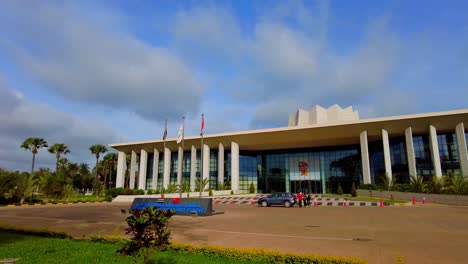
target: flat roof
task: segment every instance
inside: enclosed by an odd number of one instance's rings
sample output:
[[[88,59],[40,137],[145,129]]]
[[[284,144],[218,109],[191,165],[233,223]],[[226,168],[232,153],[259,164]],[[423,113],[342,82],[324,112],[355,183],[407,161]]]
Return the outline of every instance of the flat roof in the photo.
[[[223,144],[226,149],[230,149],[231,142],[237,142],[241,150],[261,150],[295,148],[359,144],[359,136],[362,131],[367,131],[369,141],[380,139],[382,129],[387,130],[390,138],[403,135],[406,128],[411,126],[414,134],[428,133],[430,125],[434,125],[438,132],[455,131],[455,126],[461,122],[468,124],[468,109],[457,110],[417,114],[405,115],[337,122],[300,126],[261,129],[204,135],[204,143],[211,148],[217,149],[219,144]],[[142,149],[152,153],[154,149],[163,150],[164,139],[108,144],[114,149],[128,153],[133,150],[138,152]],[[201,136],[190,136],[184,138],[184,150],[189,151],[192,145],[200,150]],[[166,147],[175,152],[179,146],[176,142],[176,138],[167,138]]]

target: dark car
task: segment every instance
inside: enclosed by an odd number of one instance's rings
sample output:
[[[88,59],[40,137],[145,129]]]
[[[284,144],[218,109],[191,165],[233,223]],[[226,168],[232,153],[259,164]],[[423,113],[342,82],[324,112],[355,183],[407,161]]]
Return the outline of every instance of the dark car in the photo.
[[[258,200],[258,204],[264,207],[267,207],[273,205],[283,205],[286,207],[292,207],[296,202],[296,198],[292,193],[288,192],[280,192],[276,193],[273,193],[265,197],[263,197]]]

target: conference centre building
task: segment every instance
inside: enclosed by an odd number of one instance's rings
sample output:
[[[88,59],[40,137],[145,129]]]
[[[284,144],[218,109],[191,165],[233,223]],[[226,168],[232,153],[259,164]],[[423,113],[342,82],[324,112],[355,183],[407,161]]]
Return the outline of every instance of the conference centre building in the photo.
[[[336,104],[327,109],[316,105],[309,110],[300,109],[289,116],[289,125],[285,127],[205,135],[201,146],[201,136],[185,137],[183,148],[175,139],[157,140],[111,144],[110,146],[118,151],[118,160],[116,186],[143,189],[162,189],[184,181],[193,191],[202,171],[203,180],[208,178],[206,188],[214,190],[227,187],[237,193],[247,192],[252,182],[259,193],[306,191],[319,193],[334,192],[340,183],[345,192],[350,190],[352,183],[359,184],[379,183],[385,175],[399,183],[409,183],[411,175],[421,175],[427,180],[434,176],[441,177],[447,174],[468,174],[467,133],[465,127],[468,123],[468,109],[451,111],[418,114],[366,119],[360,119],[358,113],[351,106],[343,109]],[[132,156],[127,163],[127,155]]]

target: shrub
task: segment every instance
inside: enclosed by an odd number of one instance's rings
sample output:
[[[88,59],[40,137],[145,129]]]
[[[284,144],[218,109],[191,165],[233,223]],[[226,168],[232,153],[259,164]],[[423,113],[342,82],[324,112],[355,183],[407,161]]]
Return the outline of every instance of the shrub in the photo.
[[[230,193],[232,196],[234,193],[234,191],[232,189]]]
[[[126,230],[126,234],[131,234],[131,237],[117,253],[133,256],[137,258],[140,253],[141,249],[145,249],[143,256],[143,262],[147,264],[151,248],[158,249],[162,249],[169,244],[170,233],[167,229],[168,222],[174,214],[174,212],[170,210],[158,210],[153,206],[139,210],[130,211],[130,215],[126,220],[129,226]]]
[[[285,254],[277,252],[277,251],[261,249],[248,249],[226,248],[215,246],[196,246],[177,243],[171,243],[165,250],[176,252],[182,252],[190,254],[207,256],[212,257],[218,257],[243,261],[253,262],[276,263],[306,263],[329,264],[355,264],[366,263],[366,262],[358,258],[337,257],[327,256],[307,255],[291,254]]]
[[[153,194],[153,190],[152,189],[148,189],[150,190],[147,190],[147,194]]]
[[[108,190],[107,191],[107,195],[111,195],[113,199],[114,198],[117,197],[117,196],[122,194],[124,190],[125,189],[120,187],[118,188],[111,188]]]
[[[209,196],[213,196],[213,192],[211,188],[209,188]]]
[[[352,184],[351,193],[352,197],[356,197],[357,195],[356,187],[354,181]]]
[[[340,183],[338,183],[337,192],[338,195],[343,195],[343,190]]]
[[[144,195],[145,193],[145,191],[141,189],[137,190],[136,189],[136,194],[139,195]]]
[[[411,191],[418,193],[423,193],[427,191],[427,185],[424,181],[423,177],[421,176],[413,177],[415,176],[410,176],[410,183]]]
[[[104,200],[104,201],[111,202],[112,202],[113,197],[112,196],[108,194],[108,196],[107,194]]]
[[[136,190],[125,188],[127,189],[124,189],[121,193],[121,195],[136,195],[137,193],[137,191]]]
[[[358,187],[358,189],[371,190],[378,190],[378,186],[375,184],[360,184]]]
[[[391,191],[408,192],[410,191],[410,185],[408,184],[394,184],[393,186],[392,184]]]
[[[252,181],[249,187],[249,193],[251,194],[255,193],[255,187],[253,183]]]

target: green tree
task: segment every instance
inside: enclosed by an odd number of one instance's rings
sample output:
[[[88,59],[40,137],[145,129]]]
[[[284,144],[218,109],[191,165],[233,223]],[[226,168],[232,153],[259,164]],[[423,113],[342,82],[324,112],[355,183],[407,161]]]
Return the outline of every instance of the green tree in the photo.
[[[421,176],[416,176],[418,177],[412,176],[410,176],[410,185],[411,191],[419,193],[423,193],[427,191],[427,185],[424,181],[423,177]]]
[[[95,155],[96,159],[96,168],[94,184],[97,188],[98,174],[98,167],[100,154],[107,152],[107,150],[105,146],[98,144],[94,145],[92,145],[89,149],[91,153]],[[96,195],[96,198],[98,198],[99,191],[95,191]]]
[[[15,185],[15,181],[17,174],[18,173],[14,173],[10,172],[0,169],[0,197],[4,196],[4,195],[12,190]]]
[[[71,197],[75,196],[75,191],[72,185],[70,184],[66,184],[62,191],[61,197],[63,198],[68,202]]]
[[[337,192],[338,195],[343,195],[343,190],[340,183],[338,183]]]
[[[58,171],[60,172],[55,174],[49,173],[45,174],[41,179],[40,181],[41,191],[46,197],[51,198],[57,198],[61,197],[63,189],[63,187],[66,183],[65,179],[64,178],[64,172],[62,171]]]
[[[112,176],[114,172],[116,169],[117,161],[118,157],[116,153],[109,153],[105,155],[103,159],[103,167],[105,168],[104,181],[104,185],[106,188],[107,189],[109,187],[107,183],[108,179],[110,180],[108,181],[112,181]]]
[[[48,148],[48,151],[56,156],[56,168],[55,173],[59,172],[58,171],[59,165],[59,161],[62,155],[70,153],[70,151],[68,147],[65,144],[61,143],[55,143]]]
[[[251,194],[255,193],[255,187],[253,182],[252,181],[249,187],[249,193]]]
[[[35,156],[38,152],[39,149],[44,147],[48,147],[48,145],[46,141],[42,138],[35,138],[29,137],[31,138],[28,138],[22,143],[20,147],[27,150],[30,150],[33,156],[32,159],[31,176],[34,172],[35,160]]]
[[[27,173],[22,173],[17,176],[15,184],[16,184],[16,188],[14,190],[14,195],[20,198],[20,204],[23,204],[26,197],[28,197],[32,196],[36,183],[36,181],[33,176]]]

